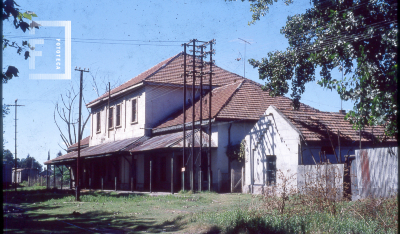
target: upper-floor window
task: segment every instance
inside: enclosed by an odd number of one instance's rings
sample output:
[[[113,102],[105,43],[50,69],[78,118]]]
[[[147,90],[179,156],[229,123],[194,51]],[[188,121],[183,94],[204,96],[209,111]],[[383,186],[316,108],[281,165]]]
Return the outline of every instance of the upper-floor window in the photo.
[[[111,107],[109,109],[108,125],[109,128],[113,128],[113,117],[114,113],[113,115],[113,109],[115,108]]]
[[[137,121],[137,100],[136,98],[131,100],[132,104],[132,116],[131,121],[132,123],[136,123]]]
[[[116,124],[117,128],[119,126],[121,126],[121,104],[120,104],[116,106]]]
[[[101,120],[100,111],[96,113],[96,131],[97,133],[101,132]]]

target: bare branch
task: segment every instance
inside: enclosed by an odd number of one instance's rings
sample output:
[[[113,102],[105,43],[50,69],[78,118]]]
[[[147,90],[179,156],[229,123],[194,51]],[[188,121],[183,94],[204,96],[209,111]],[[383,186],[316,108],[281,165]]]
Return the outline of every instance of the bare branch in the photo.
[[[60,128],[56,120],[55,110],[54,112],[54,121],[56,125],[60,132],[61,137],[66,145],[69,146],[68,142],[65,140],[64,141],[65,137]]]
[[[85,121],[82,127],[81,135],[81,139],[82,139],[82,135],[86,125],[90,117],[90,114]]]
[[[63,148],[58,142],[58,144],[60,147],[61,148],[65,151],[67,152],[67,149]]]

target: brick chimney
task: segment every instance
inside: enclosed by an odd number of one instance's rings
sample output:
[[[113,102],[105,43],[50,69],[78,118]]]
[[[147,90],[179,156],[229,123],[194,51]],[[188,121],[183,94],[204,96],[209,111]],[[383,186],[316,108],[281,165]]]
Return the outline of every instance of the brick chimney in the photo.
[[[342,114],[346,114],[346,110],[339,110],[339,113]]]

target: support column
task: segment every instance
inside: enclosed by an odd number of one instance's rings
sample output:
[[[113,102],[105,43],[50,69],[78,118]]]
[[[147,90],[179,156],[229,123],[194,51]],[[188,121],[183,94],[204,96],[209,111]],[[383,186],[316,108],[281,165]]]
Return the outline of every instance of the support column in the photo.
[[[171,194],[174,194],[174,157],[175,153],[173,152],[171,159]]]
[[[234,169],[231,169],[231,173],[230,171],[231,175],[231,193],[233,193],[234,187]]]
[[[54,181],[54,185],[53,185],[55,189],[56,187],[56,176],[55,169],[56,171],[56,167],[54,164],[54,178],[53,176]]]
[[[241,172],[241,191],[243,194],[244,189],[245,179],[244,167],[242,167]]]
[[[149,188],[151,194],[152,192],[152,165],[153,161],[151,158],[150,163],[150,179],[149,186],[150,184]]]
[[[199,170],[199,174],[198,177],[199,175],[198,182],[198,189],[200,193],[202,190],[202,172],[203,171]]]
[[[182,191],[185,191],[185,185],[184,187],[185,177],[185,167],[183,167],[181,168],[182,172],[181,170],[182,179],[182,183],[181,188],[182,186]]]
[[[222,176],[220,169],[218,169],[218,192],[221,192],[221,188]]]
[[[62,169],[59,168],[61,172],[61,181],[60,188],[62,191],[63,183],[62,185],[63,181],[63,166],[61,166]]]
[[[135,157],[137,156],[132,156],[132,172],[131,185],[132,189],[131,187],[132,193],[136,188],[136,161]]]
[[[70,185],[70,189],[72,189],[72,178],[71,171],[71,167],[67,168],[69,169],[69,173],[70,179],[69,183]]]

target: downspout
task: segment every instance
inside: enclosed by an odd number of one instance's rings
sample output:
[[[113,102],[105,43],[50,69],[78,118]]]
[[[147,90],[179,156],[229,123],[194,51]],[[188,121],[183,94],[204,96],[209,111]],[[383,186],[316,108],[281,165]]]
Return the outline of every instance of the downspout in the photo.
[[[231,183],[230,183],[232,178],[231,177],[231,157],[228,155],[227,154],[228,158],[228,180],[229,184],[233,184]],[[230,123],[228,129],[228,149],[232,148],[231,147],[231,139],[230,135],[232,124],[233,123]],[[232,191],[232,188],[230,188],[230,191]]]

